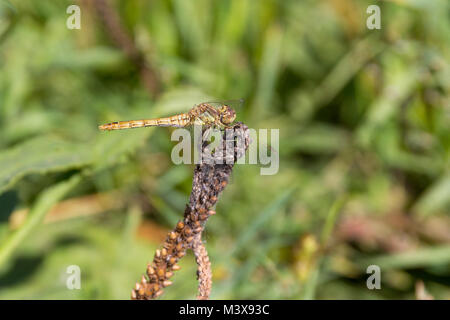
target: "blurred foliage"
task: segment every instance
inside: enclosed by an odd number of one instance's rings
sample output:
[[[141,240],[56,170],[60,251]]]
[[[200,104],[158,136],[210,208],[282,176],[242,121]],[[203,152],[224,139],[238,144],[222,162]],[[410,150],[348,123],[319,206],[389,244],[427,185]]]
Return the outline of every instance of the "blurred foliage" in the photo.
[[[190,190],[193,166],[172,164],[170,128],[127,130],[101,134],[97,129],[98,124],[111,121],[163,116],[185,111],[197,103],[214,99],[246,98],[246,103],[237,118],[253,128],[280,128],[280,170],[275,176],[261,176],[258,165],[237,165],[231,181],[206,229],[205,238],[214,273],[212,299],[391,299],[415,298],[414,284],[421,279],[433,297],[450,299],[450,3],[446,0],[361,1],[233,0],[227,1],[141,0],[112,1],[126,30],[155,72],[161,88],[156,97],[147,92],[140,79],[138,69],[112,41],[90,0],[81,1],[82,30],[66,29],[67,7],[73,1],[0,0],[0,298],[126,299],[168,230],[181,218]],[[163,299],[194,299],[196,291],[195,263],[191,253],[181,261],[182,270],[173,277],[174,285],[167,289]],[[67,290],[65,286],[68,265],[79,265],[82,272],[82,290]],[[366,269],[369,264],[378,264],[382,271],[382,290],[368,290]],[[373,3],[380,5],[382,30],[366,29],[367,7]]]

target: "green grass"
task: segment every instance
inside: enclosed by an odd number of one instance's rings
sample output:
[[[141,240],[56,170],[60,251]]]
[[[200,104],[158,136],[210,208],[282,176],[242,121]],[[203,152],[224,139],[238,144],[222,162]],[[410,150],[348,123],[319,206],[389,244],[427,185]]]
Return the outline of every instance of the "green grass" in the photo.
[[[101,133],[96,126],[105,122],[162,116],[183,112],[202,101],[243,98],[246,102],[237,118],[253,128],[280,128],[280,169],[275,176],[261,176],[259,165],[237,165],[204,234],[214,273],[212,299],[327,299],[331,298],[414,299],[414,283],[422,279],[430,293],[437,298],[449,299],[450,185],[450,26],[448,1],[381,1],[382,30],[366,29],[366,8],[374,1],[298,1],[294,0],[168,1],[113,1],[125,28],[156,73],[160,89],[156,95],[148,93],[134,64],[115,46],[93,7],[82,7],[82,30],[67,30],[66,25],[68,1],[0,0],[0,298],[126,299],[162,240],[157,236],[169,230],[182,215],[190,193],[193,165],[174,165],[169,157],[176,142],[170,140],[171,129],[159,128]],[[162,299],[194,299],[196,292],[195,263],[191,253],[181,261],[182,270],[177,273]],[[68,209],[74,215],[51,223],[43,222],[51,207],[68,199],[80,201]],[[119,206],[106,206],[84,215],[92,200],[113,191],[125,199]],[[65,269],[76,263],[82,270],[82,290],[72,291],[65,289]],[[382,269],[382,290],[371,291],[366,288],[366,267],[378,263]],[[11,228],[21,209],[29,209],[28,217],[16,228]]]

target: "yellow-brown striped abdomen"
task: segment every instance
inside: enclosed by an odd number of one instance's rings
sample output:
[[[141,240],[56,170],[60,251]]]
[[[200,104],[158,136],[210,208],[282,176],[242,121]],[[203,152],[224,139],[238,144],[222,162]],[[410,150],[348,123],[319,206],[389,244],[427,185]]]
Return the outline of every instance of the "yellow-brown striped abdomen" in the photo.
[[[150,119],[138,120],[122,121],[109,123],[99,126],[99,129],[108,131],[113,130],[117,130],[133,128],[148,127],[152,126],[173,127],[184,127],[190,124],[191,120],[189,114],[184,113],[169,117]]]

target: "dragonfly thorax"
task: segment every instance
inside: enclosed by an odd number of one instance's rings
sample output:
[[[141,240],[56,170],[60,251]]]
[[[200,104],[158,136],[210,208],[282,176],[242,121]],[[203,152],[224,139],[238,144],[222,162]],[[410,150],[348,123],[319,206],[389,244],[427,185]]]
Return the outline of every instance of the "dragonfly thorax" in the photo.
[[[205,111],[201,113],[201,114],[194,118],[194,124],[198,125],[202,125],[209,126],[213,124],[214,124],[216,119],[214,115],[207,111]]]

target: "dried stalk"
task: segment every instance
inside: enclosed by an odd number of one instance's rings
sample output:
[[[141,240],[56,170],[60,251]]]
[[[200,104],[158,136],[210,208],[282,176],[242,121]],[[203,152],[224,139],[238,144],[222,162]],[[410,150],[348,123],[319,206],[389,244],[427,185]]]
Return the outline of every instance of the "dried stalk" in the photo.
[[[194,237],[192,249],[194,253],[196,259],[197,267],[197,278],[199,282],[198,289],[198,293],[197,300],[205,300],[209,299],[210,294],[212,286],[212,276],[211,265],[207,251],[205,246],[201,238],[201,233],[200,233]]]
[[[189,203],[186,207],[183,221],[179,221],[174,230],[169,233],[161,249],[156,251],[153,261],[147,265],[147,271],[132,291],[132,299],[153,299],[161,295],[164,288],[172,284],[170,280],[174,272],[181,268],[176,264],[186,253],[187,249],[193,249],[198,265],[199,299],[208,299],[211,288],[211,269],[207,252],[201,240],[201,235],[208,218],[216,213],[213,209],[217,202],[219,194],[223,191],[226,186],[233,167],[238,158],[243,156],[250,143],[248,128],[243,123],[238,123],[233,127],[235,136],[231,138],[224,132],[221,151],[212,152],[206,144],[202,144],[202,152],[209,155],[209,160],[214,160],[215,162],[197,164],[194,171],[193,183]],[[220,160],[225,163],[219,165]],[[232,149],[227,152],[227,147]],[[227,156],[223,157],[225,152]]]
[[[105,0],[95,0],[94,4],[97,12],[103,21],[107,32],[117,47],[121,49],[135,65],[139,69],[141,80],[151,95],[155,95],[158,93],[159,89],[158,77],[156,76],[156,72],[147,62],[144,56],[138,48],[133,40],[124,29],[121,23],[120,18],[115,9]]]

